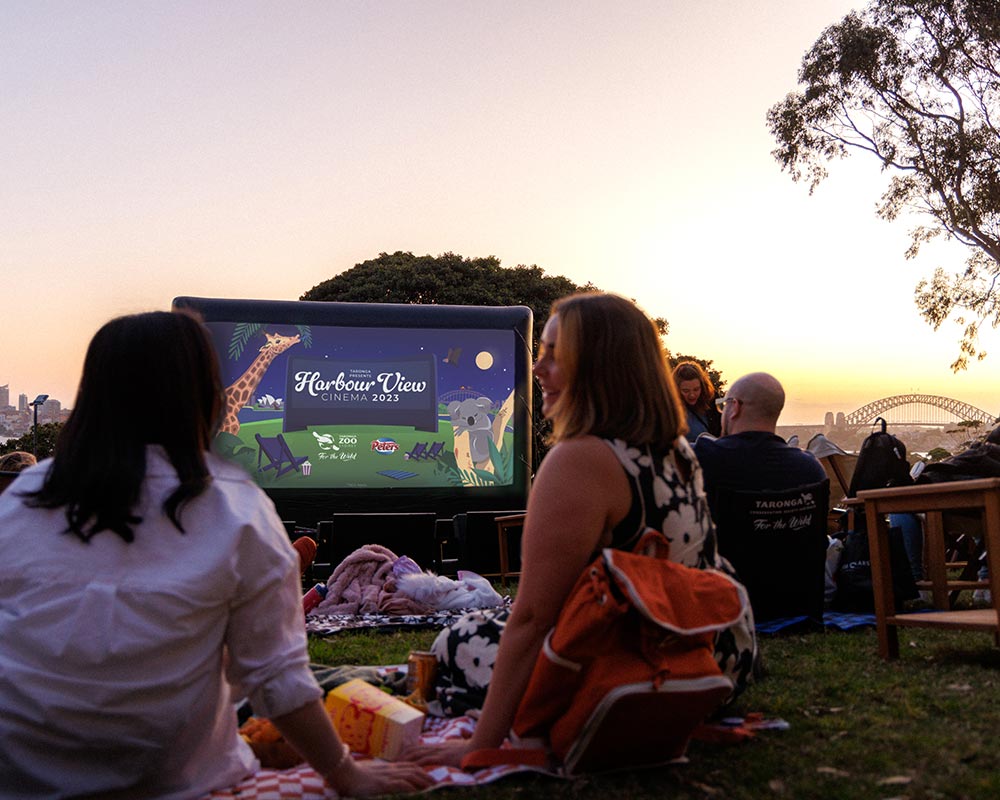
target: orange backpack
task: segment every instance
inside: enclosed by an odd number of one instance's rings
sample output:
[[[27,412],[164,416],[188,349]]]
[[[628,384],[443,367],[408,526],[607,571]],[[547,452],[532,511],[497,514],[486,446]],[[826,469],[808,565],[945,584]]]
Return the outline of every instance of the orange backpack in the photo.
[[[606,549],[579,577],[539,655],[513,724],[512,737],[516,748],[468,754],[463,766],[475,767],[500,761],[531,762],[537,760],[516,749],[546,746],[569,774],[665,763],[683,757],[693,730],[731,695],[733,682],[722,673],[714,657],[715,634],[741,620],[748,602],[742,585],[718,571],[689,568],[668,559],[669,543],[659,531],[648,530],[633,552]]]

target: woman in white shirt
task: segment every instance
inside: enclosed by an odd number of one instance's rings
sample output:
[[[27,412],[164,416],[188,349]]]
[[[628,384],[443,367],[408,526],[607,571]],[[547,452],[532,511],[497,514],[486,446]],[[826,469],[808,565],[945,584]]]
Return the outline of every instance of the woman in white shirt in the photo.
[[[238,733],[232,700],[248,695],[256,712],[271,719],[284,736],[340,794],[356,796],[416,790],[431,783],[424,770],[410,764],[357,764],[348,756],[321,703],[321,691],[309,671],[300,595],[298,560],[270,500],[241,470],[208,452],[221,413],[222,387],[208,332],[196,319],[183,313],[153,312],[107,322],[90,343],[75,408],[57,444],[54,458],[28,470],[0,496],[0,783],[5,799],[90,795],[108,798],[195,798],[246,779],[260,766]]]

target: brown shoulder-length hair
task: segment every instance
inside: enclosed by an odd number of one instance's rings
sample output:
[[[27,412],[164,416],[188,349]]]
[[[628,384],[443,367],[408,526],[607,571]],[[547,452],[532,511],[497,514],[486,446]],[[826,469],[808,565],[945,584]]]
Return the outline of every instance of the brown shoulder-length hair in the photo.
[[[617,295],[601,293],[577,293],[555,301],[550,314],[559,316],[555,358],[565,381],[553,417],[553,442],[584,435],[621,439],[632,444],[648,444],[655,447],[668,447],[686,431],[686,421],[677,391],[670,377],[665,354],[654,324],[634,303]]]
[[[682,361],[677,364],[672,373],[673,380],[678,388],[681,381],[699,380],[701,387],[701,393],[694,409],[703,413],[709,410],[715,399],[715,391],[710,379],[706,372],[697,362],[689,361]]]
[[[40,490],[26,495],[29,506],[65,509],[68,531],[86,541],[101,530],[110,530],[129,543],[134,537],[132,526],[142,521],[135,514],[146,473],[146,445],[161,444],[178,475],[179,484],[163,503],[163,511],[181,532],[180,506],[202,493],[211,481],[205,457],[222,412],[222,390],[218,364],[208,331],[196,317],[184,312],[152,312],[121,317],[108,322],[95,334],[88,349],[75,405],[57,441],[52,462]]]

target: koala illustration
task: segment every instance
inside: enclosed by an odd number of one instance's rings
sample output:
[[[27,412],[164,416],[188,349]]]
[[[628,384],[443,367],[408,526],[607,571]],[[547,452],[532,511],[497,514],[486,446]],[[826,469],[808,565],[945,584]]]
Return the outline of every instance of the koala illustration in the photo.
[[[487,396],[463,401],[454,401],[447,405],[455,435],[457,436],[467,431],[469,433],[470,453],[473,462],[477,464],[490,460],[489,443],[492,439],[492,423],[488,413],[493,403]]]

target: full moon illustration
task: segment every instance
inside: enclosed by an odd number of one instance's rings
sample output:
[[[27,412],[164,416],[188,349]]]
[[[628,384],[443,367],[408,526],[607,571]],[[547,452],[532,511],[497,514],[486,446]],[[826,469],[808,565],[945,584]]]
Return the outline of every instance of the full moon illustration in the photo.
[[[492,367],[494,362],[493,356],[488,351],[482,351],[477,354],[475,361],[476,365],[482,370],[486,370]]]

